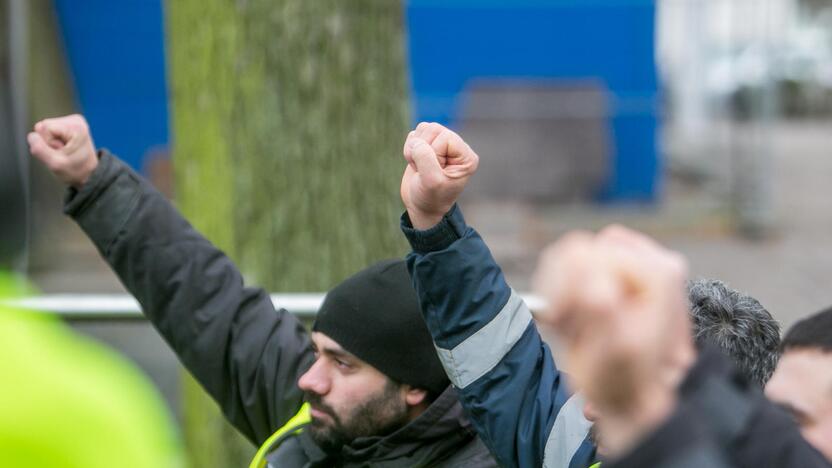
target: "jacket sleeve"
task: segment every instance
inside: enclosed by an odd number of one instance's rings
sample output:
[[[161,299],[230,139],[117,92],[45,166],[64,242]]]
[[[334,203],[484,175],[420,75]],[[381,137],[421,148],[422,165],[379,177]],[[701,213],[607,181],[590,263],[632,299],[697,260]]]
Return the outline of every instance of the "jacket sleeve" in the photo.
[[[787,415],[775,416],[777,410],[761,397],[755,405],[754,413],[748,423],[735,439],[721,439],[713,421],[704,415],[701,407],[694,403],[684,402],[670,418],[623,458],[614,462],[602,464],[602,468],[639,468],[644,467],[667,468],[707,467],[714,468],[828,468],[832,465],[802,438],[793,423],[789,424]]]
[[[680,389],[682,404],[693,408],[698,417],[703,418],[710,436],[722,446],[727,458],[738,467],[769,467],[773,468],[810,467],[829,467],[830,463],[803,438],[795,421],[787,412],[765,398],[757,386],[750,384],[727,357],[716,348],[708,346],[701,350],[699,358]]]
[[[702,415],[689,405],[680,405],[670,418],[638,444],[632,451],[619,460],[602,463],[601,468],[689,468],[697,467],[720,468],[732,468],[736,466],[726,455],[720,442],[714,437]]]
[[[588,440],[589,422],[582,417],[582,400],[567,388],[564,376],[556,367],[549,348],[541,339],[528,308],[516,292],[512,291],[486,245],[477,233],[466,225],[458,206],[454,206],[438,225],[426,231],[414,230],[406,213],[402,217],[402,229],[412,248],[407,261],[427,324],[444,367],[451,381],[459,391],[460,398],[480,435],[502,466],[588,467],[595,453]]]
[[[774,468],[829,467],[829,462],[803,439],[792,418],[768,401],[739,374],[728,359],[715,349],[705,348],[680,389],[679,403],[675,412],[661,425],[621,459],[611,464],[608,468],[663,467],[682,467],[705,466],[718,468],[737,467],[745,468],[768,467]]]
[[[241,275],[229,258],[193,229],[168,201],[145,180],[108,152],[101,150],[99,165],[87,183],[79,190],[69,188],[64,209],[83,229],[126,287],[137,299],[147,317],[177,354],[185,366],[218,403],[231,423],[254,443],[259,444],[294,415],[301,406],[303,397],[296,383],[313,359],[308,335],[299,321],[285,310],[275,310],[268,294],[262,290],[244,287]]]
[[[832,464],[803,438],[793,418],[781,408],[766,399],[761,395],[755,395],[752,399],[753,411],[742,433],[733,441],[727,452],[737,454],[738,466],[747,467],[795,468],[818,467],[829,468]]]

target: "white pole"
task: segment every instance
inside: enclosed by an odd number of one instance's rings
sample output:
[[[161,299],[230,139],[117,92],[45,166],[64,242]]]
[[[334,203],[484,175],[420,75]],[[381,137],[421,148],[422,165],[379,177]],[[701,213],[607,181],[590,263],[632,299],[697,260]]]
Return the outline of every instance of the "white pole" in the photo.
[[[8,306],[36,312],[57,314],[69,318],[92,319],[139,319],[143,318],[140,305],[133,297],[125,294],[53,294],[8,300],[0,300],[0,305]],[[325,293],[282,293],[270,295],[275,308],[282,308],[294,314],[304,318],[313,318],[323,301]],[[544,306],[544,302],[538,297],[530,294],[522,294],[523,298],[531,310],[538,310]]]

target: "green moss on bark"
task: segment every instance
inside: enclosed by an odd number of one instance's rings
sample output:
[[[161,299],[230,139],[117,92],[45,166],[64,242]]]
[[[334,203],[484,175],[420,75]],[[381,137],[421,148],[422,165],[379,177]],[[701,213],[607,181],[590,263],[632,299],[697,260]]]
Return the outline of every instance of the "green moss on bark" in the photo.
[[[396,222],[401,209],[398,188],[402,169],[401,146],[409,124],[401,3],[387,0],[177,0],[167,3],[170,80],[172,97],[173,147],[177,204],[195,226],[235,259],[249,282],[273,291],[324,291],[350,274],[379,259],[404,255],[405,247]],[[239,451],[222,446],[227,430],[210,430],[217,425],[203,419],[206,403],[196,398],[193,383],[185,385],[187,432],[194,467],[240,465],[218,452]]]

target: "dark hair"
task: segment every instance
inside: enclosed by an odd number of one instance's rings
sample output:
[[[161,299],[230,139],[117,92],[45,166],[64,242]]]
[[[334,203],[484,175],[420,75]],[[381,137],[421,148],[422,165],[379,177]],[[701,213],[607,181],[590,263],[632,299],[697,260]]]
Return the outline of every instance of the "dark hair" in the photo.
[[[780,327],[767,310],[755,299],[730,288],[721,281],[708,279],[699,279],[688,283],[688,295],[696,342],[700,346],[707,342],[714,344],[730,357],[749,381],[763,387],[773,373],[779,357]]]
[[[781,346],[782,351],[790,349],[801,348],[815,348],[827,352],[832,352],[832,306],[800,321],[791,327],[783,339]]]

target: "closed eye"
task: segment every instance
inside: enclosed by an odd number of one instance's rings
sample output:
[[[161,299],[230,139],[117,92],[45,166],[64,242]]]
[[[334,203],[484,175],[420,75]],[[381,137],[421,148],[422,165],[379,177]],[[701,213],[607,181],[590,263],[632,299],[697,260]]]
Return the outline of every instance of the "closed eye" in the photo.
[[[335,361],[339,368],[346,370],[352,369],[353,368],[352,364],[342,359],[336,358],[335,357]]]

